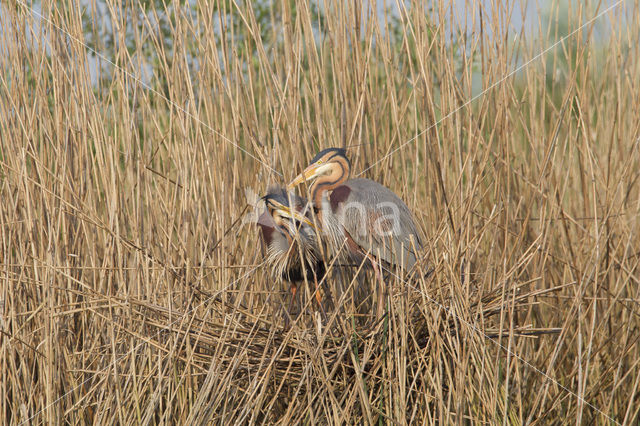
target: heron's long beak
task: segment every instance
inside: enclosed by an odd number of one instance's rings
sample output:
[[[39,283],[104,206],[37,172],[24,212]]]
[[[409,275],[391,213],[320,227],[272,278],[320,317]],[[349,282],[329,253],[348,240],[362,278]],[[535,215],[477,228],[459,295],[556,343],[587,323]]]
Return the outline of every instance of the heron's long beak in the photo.
[[[275,211],[282,216],[287,217],[292,219],[306,224],[314,229],[316,229],[315,225],[305,216],[296,211],[284,206],[282,206]]]
[[[331,168],[331,164],[318,164],[316,163],[309,166],[300,174],[293,179],[287,186],[287,190],[290,190],[302,183],[306,181],[309,181],[314,179],[321,175]]]

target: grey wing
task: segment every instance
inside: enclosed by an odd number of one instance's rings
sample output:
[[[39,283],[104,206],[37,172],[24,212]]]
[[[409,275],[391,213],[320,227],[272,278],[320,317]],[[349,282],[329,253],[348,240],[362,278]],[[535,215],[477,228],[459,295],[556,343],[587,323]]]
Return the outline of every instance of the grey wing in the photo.
[[[402,267],[407,270],[412,268],[416,262],[422,246],[414,220],[410,211],[404,202],[392,191],[376,182],[366,179],[352,179],[343,184],[350,190],[344,201],[340,205],[340,211],[337,212],[344,228],[365,252],[369,252],[390,264]]]

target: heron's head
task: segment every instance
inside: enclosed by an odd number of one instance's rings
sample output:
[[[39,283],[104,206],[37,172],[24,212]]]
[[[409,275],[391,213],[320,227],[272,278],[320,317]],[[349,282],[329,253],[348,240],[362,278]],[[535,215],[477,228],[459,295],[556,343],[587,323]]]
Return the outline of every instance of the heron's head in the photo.
[[[350,162],[346,155],[346,150],[342,148],[328,148],[319,152],[311,161],[310,165],[288,185],[288,190],[306,181],[321,183],[327,183],[333,185],[340,184],[349,178],[350,170]]]
[[[305,203],[301,198],[293,194],[288,193],[282,188],[277,190],[271,190],[268,194],[263,197],[267,210],[272,217],[275,223],[280,227],[287,230],[296,228],[296,224],[302,223],[315,228],[312,222],[301,212]]]

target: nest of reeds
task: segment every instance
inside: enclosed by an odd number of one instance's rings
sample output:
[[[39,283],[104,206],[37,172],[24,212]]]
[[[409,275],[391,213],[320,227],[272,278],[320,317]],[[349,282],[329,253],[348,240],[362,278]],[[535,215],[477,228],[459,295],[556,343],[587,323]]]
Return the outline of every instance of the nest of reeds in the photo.
[[[464,346],[485,342],[496,349],[504,348],[504,340],[519,337],[537,337],[544,334],[555,333],[556,329],[541,329],[514,322],[518,311],[530,309],[545,292],[530,289],[529,283],[513,284],[482,293],[465,276],[456,284],[442,284],[435,273],[428,278],[395,284],[385,317],[377,319],[357,311],[372,311],[366,300],[360,302],[360,309],[349,309],[344,297],[334,300],[329,311],[322,312],[309,301],[303,304],[301,313],[290,324],[283,316],[284,298],[276,303],[266,303],[262,313],[236,302],[211,295],[205,296],[206,309],[196,309],[202,302],[194,301],[182,311],[140,303],[133,306],[147,330],[145,334],[154,337],[156,347],[167,353],[172,352],[202,382],[200,402],[209,407],[201,421],[224,420],[222,407],[232,407],[233,418],[241,417],[241,408],[260,398],[265,422],[303,420],[302,415],[308,416],[309,403],[318,404],[318,412],[328,413],[326,405],[332,394],[338,399],[332,404],[350,408],[350,419],[372,420],[382,412],[374,407],[383,402],[392,377],[402,371],[406,375],[403,380],[412,384],[405,399],[414,403],[430,401],[428,377],[431,368],[455,369]],[[439,383],[440,392],[448,393],[449,383]],[[366,399],[370,400],[370,406],[361,403]],[[173,345],[167,345],[167,339],[172,339]],[[395,365],[401,359],[403,367]],[[320,417],[315,421],[329,421]]]

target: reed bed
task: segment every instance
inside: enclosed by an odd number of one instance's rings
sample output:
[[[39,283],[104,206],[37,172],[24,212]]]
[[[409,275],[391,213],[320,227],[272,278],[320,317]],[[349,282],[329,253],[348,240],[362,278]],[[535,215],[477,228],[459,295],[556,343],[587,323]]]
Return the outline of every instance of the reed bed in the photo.
[[[356,2],[249,2],[71,1],[17,2],[0,4],[0,422],[49,424],[380,423],[636,424],[639,420],[640,256],[640,35],[638,2],[552,2],[545,10],[516,2],[389,2],[386,7]],[[387,316],[376,322],[370,295],[375,283],[366,271],[356,279],[352,269],[329,277],[326,319],[310,304],[310,289],[302,289],[302,315],[286,327],[287,285],[272,278],[263,265],[263,250],[252,218],[261,211],[255,200],[271,185],[290,182],[321,147],[346,146],[355,172],[386,185],[403,198],[413,212],[426,244],[417,275],[386,274],[390,295]],[[518,30],[522,12],[528,24]]]

